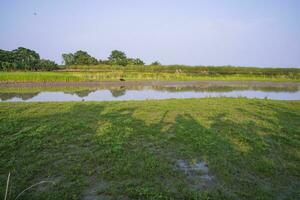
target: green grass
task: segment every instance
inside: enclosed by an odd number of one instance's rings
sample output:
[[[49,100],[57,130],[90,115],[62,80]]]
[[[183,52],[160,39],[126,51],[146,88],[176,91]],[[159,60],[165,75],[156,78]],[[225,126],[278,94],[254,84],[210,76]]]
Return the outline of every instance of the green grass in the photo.
[[[184,73],[213,76],[211,75],[233,75],[237,74],[244,75],[249,75],[249,74],[261,76],[262,75],[268,76],[272,76],[283,75],[291,77],[296,76],[299,78],[300,72],[300,68],[268,68],[246,67],[224,66],[196,66],[174,65],[160,65],[156,66],[152,65],[146,65],[140,66],[134,65],[122,66],[100,65],[74,65],[72,66],[63,66],[62,69],[68,71],[114,71],[116,70],[130,72],[150,72],[154,73],[161,72],[176,73],[174,72]]]
[[[0,81],[11,82],[63,82],[76,81],[80,81],[80,78],[72,75],[72,73],[62,72],[31,72],[27,71],[29,72],[0,72]]]
[[[22,199],[82,199],[93,189],[101,197],[144,199],[299,199],[300,178],[300,101],[279,101],[236,98],[210,98],[202,99],[114,102],[46,103],[0,103],[0,195],[4,195],[6,175],[11,172],[10,200],[28,186],[43,180],[56,182],[56,184],[39,186],[25,193]],[[193,190],[194,183],[183,173],[174,166],[178,159],[194,162],[201,160],[207,162],[211,174],[215,177],[216,186],[207,190]]]
[[[62,71],[54,72],[0,72],[0,81],[5,82],[66,82],[89,81],[117,81],[121,78],[128,80],[157,80],[180,81],[203,80],[215,80],[236,81],[245,80],[268,81],[300,81],[300,78],[298,74],[292,75],[278,74],[274,75],[256,74],[214,74],[208,75],[205,73],[201,74],[197,73],[191,73],[159,72],[153,72],[133,71],[114,70],[110,71],[94,71],[66,72]]]
[[[92,81],[119,80],[121,77],[127,80],[176,80],[180,81],[193,80],[246,80],[269,81],[300,81],[300,69],[296,68],[266,68],[244,67],[221,66],[217,67],[211,66],[186,66],[182,65],[162,66],[127,66],[93,65],[88,66],[80,65],[76,65],[74,66],[62,66],[57,72],[0,72],[0,81],[13,82],[43,82],[60,81],[64,82],[75,81]]]
[[[97,89],[102,89],[106,87],[99,87],[95,86],[91,87],[79,86],[81,87],[75,86],[65,86],[58,87],[50,86],[46,87],[40,86],[38,87],[0,87],[0,93],[15,93],[19,94],[34,93],[47,91],[48,92],[55,92],[60,91],[72,93],[80,92],[85,91],[91,91]],[[292,87],[291,90],[287,90],[290,91],[294,91]]]

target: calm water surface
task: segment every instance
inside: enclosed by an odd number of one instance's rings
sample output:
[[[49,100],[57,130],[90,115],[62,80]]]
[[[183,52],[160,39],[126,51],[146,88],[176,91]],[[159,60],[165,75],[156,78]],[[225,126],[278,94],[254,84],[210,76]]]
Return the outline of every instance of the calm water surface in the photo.
[[[240,97],[264,99],[264,98],[280,100],[300,100],[300,87],[299,83],[295,83],[245,82],[239,82],[235,83],[227,82],[188,82],[184,83],[180,82],[170,82],[166,83],[156,82],[137,82],[129,84],[127,83],[101,84],[94,84],[81,86],[79,85],[74,86],[64,85],[59,87],[46,85],[42,86],[38,85],[19,85],[5,85],[0,86],[0,102],[48,102],[77,101],[113,101],[136,100],[159,99],[170,99],[174,98],[178,99],[191,98],[222,97]]]

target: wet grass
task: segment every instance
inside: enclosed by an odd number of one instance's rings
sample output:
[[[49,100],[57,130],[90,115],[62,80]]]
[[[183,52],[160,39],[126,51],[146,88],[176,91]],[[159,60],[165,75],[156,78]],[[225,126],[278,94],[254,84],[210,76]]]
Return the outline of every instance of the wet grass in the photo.
[[[298,73],[292,74],[240,74],[236,73],[230,74],[217,74],[197,73],[184,72],[178,73],[170,71],[171,72],[137,71],[115,70],[107,71],[98,71],[90,72],[92,71],[67,72],[63,71],[51,72],[0,72],[0,81],[5,82],[59,82],[94,81],[119,81],[120,77],[126,80],[155,80],[180,81],[203,80],[213,80],[236,81],[246,80],[265,81],[300,81],[300,77]]]
[[[44,185],[33,189],[25,193],[22,199],[84,199],[92,196],[131,199],[299,199],[300,153],[300,101],[249,100],[242,98],[210,98],[204,99],[169,100],[153,101],[55,103],[0,103],[0,194],[4,195],[7,173],[11,172],[10,200],[29,186],[41,181],[54,181],[55,185]],[[192,163],[202,161],[208,164],[209,171],[216,181],[214,188],[195,190],[189,177],[176,167],[177,160],[182,160]]]

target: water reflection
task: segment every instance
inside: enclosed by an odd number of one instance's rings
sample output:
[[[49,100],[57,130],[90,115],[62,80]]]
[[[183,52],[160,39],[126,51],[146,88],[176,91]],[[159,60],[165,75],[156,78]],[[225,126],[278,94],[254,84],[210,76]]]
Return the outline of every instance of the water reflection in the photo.
[[[18,92],[9,92],[14,90],[12,87],[7,91],[0,87],[0,101],[10,101],[14,102],[23,101],[31,101],[35,102],[46,101],[102,101],[125,100],[135,100],[158,99],[183,98],[194,98],[217,97],[236,97],[259,98],[263,98],[285,100],[300,100],[300,92],[298,84],[263,84],[215,84],[205,83],[207,84],[187,85],[173,85],[169,86],[163,85],[145,85],[111,86],[83,87],[85,88],[78,87],[74,88],[62,87],[55,88],[51,87],[37,88],[39,89],[30,88],[29,92],[27,87],[26,92],[24,88],[17,88]],[[35,92],[30,92],[31,89]]]
[[[113,97],[119,97],[125,95],[126,91],[126,87],[125,86],[121,86],[121,87],[113,89],[110,89],[110,91]]]
[[[31,99],[39,94],[39,92],[33,93],[1,93],[0,91],[0,98],[2,101],[9,100],[15,98],[23,100],[23,101]]]

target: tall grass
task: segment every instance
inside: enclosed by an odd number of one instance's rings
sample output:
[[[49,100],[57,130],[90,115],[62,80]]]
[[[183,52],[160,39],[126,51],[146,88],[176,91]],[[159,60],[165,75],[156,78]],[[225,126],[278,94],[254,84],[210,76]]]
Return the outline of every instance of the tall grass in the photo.
[[[64,82],[73,81],[80,81],[80,77],[78,77],[71,74],[73,73],[63,72],[0,72],[0,81],[15,82],[51,82],[60,81]]]
[[[125,67],[121,66],[99,65],[89,65],[91,66],[83,65],[76,65],[74,66],[69,66],[64,69],[66,71],[72,71],[76,70],[83,71],[94,71],[109,72],[114,71],[133,72],[137,72],[168,73],[175,73],[177,72],[189,74],[195,74],[203,76],[208,75],[206,76],[217,75],[234,75],[238,74],[243,75],[248,75],[269,76],[286,76],[292,78],[300,78],[300,69],[296,68],[267,68],[245,67],[221,66],[194,66],[176,65],[160,66],[162,65],[157,66],[151,65],[139,66],[133,65],[135,66],[127,66]]]
[[[246,80],[269,81],[299,81],[300,79],[299,74],[232,74],[214,74],[200,73],[174,72],[165,72],[143,71],[138,71],[116,70],[117,69],[109,71],[71,71],[67,72],[63,71],[53,72],[0,72],[0,81],[9,82],[65,82],[88,81],[115,81],[121,78],[128,80],[172,80],[179,81],[202,80],[234,80]]]

